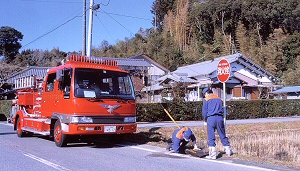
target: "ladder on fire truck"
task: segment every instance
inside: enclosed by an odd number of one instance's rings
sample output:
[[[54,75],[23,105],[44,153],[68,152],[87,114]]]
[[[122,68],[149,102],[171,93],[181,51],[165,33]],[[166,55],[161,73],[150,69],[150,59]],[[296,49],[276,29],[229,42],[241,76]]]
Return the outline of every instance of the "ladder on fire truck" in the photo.
[[[43,91],[42,87],[42,83],[43,79],[36,78],[36,76],[25,76],[23,77],[17,78],[15,81],[15,90],[16,88],[18,95],[19,93],[28,94],[26,93],[34,95],[33,96],[31,105],[32,105],[30,112],[31,113],[28,112],[24,106],[23,107],[19,106],[19,110],[23,110],[24,114],[30,117],[25,117],[24,119],[28,125],[24,125],[22,129],[23,131],[27,131],[43,135],[49,135],[51,131],[47,130],[41,130],[45,125],[49,125],[50,121],[49,119],[41,117],[41,113],[40,111],[42,100],[42,91]]]
[[[31,88],[35,88],[36,86],[36,77],[34,76],[25,76],[23,77],[17,78],[15,81],[15,89]]]
[[[42,96],[41,98],[42,91],[41,87],[40,89],[42,83],[42,79],[35,78],[37,77],[33,75],[31,76],[26,76],[18,78],[15,81],[15,89],[22,93],[27,93],[25,92],[26,91],[22,92],[22,89],[31,89],[37,91],[36,95],[35,96],[32,100],[33,100],[33,107],[34,111],[33,115],[37,117],[40,116],[40,112],[39,110],[41,106],[41,104]],[[29,114],[27,115],[31,115],[33,114]]]

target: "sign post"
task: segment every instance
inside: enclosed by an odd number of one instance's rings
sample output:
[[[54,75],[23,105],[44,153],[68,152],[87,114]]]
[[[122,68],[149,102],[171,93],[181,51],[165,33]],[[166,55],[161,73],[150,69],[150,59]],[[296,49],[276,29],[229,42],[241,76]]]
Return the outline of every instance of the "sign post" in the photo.
[[[223,101],[224,117],[224,126],[226,126],[226,87],[225,82],[229,79],[230,75],[230,64],[227,59],[224,58],[220,60],[217,67],[217,77],[219,81],[223,83]]]

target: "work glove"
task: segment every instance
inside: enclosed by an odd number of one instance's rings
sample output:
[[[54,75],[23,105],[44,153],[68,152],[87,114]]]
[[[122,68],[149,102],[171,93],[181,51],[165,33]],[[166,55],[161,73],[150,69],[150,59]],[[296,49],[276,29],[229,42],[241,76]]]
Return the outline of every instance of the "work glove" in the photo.
[[[207,126],[207,122],[204,121],[204,126]]]
[[[194,146],[193,150],[200,150],[195,143]]]

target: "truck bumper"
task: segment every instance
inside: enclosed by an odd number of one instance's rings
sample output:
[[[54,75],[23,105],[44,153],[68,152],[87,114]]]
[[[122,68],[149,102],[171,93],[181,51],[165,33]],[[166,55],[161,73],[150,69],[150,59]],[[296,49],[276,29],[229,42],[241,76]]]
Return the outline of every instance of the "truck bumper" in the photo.
[[[131,123],[133,124],[62,124],[62,132],[63,130],[64,134],[77,135],[88,135],[107,134],[123,134],[132,133],[136,132],[137,124],[135,123]]]

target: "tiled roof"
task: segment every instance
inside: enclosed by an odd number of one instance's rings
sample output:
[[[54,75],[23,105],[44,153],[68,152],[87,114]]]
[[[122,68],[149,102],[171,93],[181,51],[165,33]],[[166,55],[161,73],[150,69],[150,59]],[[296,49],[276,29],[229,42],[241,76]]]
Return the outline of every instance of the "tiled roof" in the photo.
[[[167,73],[170,72],[168,69],[163,66],[152,59],[147,55],[143,53],[144,54],[139,54],[135,56],[130,57],[130,59],[144,59],[150,63],[151,63],[159,68],[163,70]]]
[[[186,74],[174,73],[170,73],[164,76],[159,78],[157,81],[166,82],[171,81],[169,80],[173,80],[177,82],[188,83],[195,83],[199,81],[189,78],[188,78]]]
[[[276,94],[283,93],[296,92],[300,92],[300,86],[292,86],[288,87],[283,87],[280,89],[273,91],[272,93]]]
[[[142,91],[152,91],[165,89],[164,88],[162,85],[156,84],[154,85],[153,85],[146,87],[142,88],[141,92]]]
[[[216,71],[219,61],[224,58],[228,60],[229,63],[237,62],[251,69],[258,74],[262,75],[266,75],[279,82],[281,81],[280,79],[276,77],[272,74],[261,67],[253,61],[252,60],[245,57],[242,54],[238,53],[232,55],[224,56],[208,61],[203,62],[190,65],[186,66],[179,67],[174,73],[187,73],[189,78],[190,77],[194,77],[202,75],[208,75]]]
[[[119,66],[125,66],[140,67],[152,67],[152,65],[147,61],[143,59],[138,59],[122,58],[116,58],[106,57],[102,57],[100,58],[107,59],[116,60]],[[98,58],[97,56],[96,58]]]
[[[235,54],[233,55],[232,55],[216,58],[214,60],[206,61],[190,65],[179,67],[178,68],[174,73],[187,73],[188,75],[188,77],[193,77],[201,75],[206,75],[210,74],[215,71],[216,71],[218,63],[222,58],[226,58],[227,59],[229,63],[231,63],[237,60],[241,55],[242,54]]]

